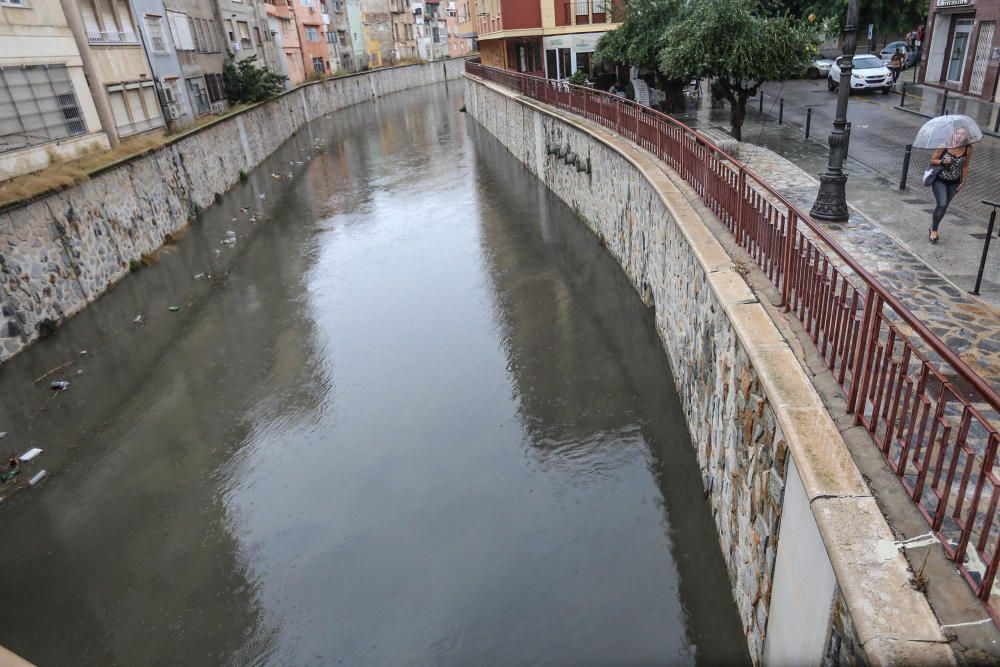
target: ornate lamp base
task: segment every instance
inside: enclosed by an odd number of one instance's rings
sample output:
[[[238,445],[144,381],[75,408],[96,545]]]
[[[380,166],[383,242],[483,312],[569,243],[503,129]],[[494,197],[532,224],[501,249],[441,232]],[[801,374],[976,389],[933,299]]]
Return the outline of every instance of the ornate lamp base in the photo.
[[[822,173],[820,177],[820,188],[810,213],[813,218],[830,222],[847,222],[849,218],[849,211],[846,201],[845,190],[847,178],[847,174],[836,174]]]

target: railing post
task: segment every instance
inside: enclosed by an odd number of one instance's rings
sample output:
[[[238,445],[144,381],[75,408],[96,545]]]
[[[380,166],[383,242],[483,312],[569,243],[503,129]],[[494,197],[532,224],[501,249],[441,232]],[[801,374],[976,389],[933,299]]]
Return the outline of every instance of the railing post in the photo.
[[[797,216],[793,209],[787,210],[785,246],[782,259],[783,266],[782,271],[783,276],[781,305],[786,312],[790,309],[790,301],[793,266],[793,259],[795,243],[795,237],[797,233]]]
[[[878,312],[881,307],[881,298],[877,297],[873,285],[867,285],[866,295],[861,326],[858,331],[858,338],[855,345],[850,392],[848,397],[847,406],[848,413],[855,412],[855,425],[861,424],[862,420],[864,403],[864,386],[867,384],[863,376],[870,366],[869,360],[874,350],[872,329],[877,332],[878,328]]]
[[[763,115],[763,110],[764,94],[762,89],[759,94],[759,114]]]
[[[778,123],[779,125],[783,124],[783,119],[784,99],[779,97],[779,108]]]
[[[807,111],[805,126],[805,138],[808,139],[810,138],[811,121],[812,113],[812,108],[808,106]]]
[[[904,108],[905,104],[905,101],[907,89],[907,85],[906,82],[903,82],[901,88],[901,96],[899,106]]]
[[[999,203],[985,201],[982,203],[993,206],[986,236],[984,242],[980,263],[974,289],[970,293],[974,295],[979,295],[985,266],[997,215],[997,208],[1000,204]]]
[[[997,112],[996,119],[993,128],[994,133],[1000,132],[1000,107],[998,107]]]
[[[899,190],[905,190],[907,181],[909,165],[910,165],[912,149],[912,144],[908,144],[905,149],[901,176],[899,186]]]
[[[949,92],[947,88],[946,88],[943,93],[941,106],[939,115],[945,115],[946,111],[946,107],[948,100],[948,94]]]

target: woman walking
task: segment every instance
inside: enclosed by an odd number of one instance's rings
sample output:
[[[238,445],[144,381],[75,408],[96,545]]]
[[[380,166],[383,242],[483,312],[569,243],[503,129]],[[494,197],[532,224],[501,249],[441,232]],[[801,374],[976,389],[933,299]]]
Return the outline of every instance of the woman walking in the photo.
[[[958,127],[952,134],[948,142],[937,149],[931,160],[931,165],[941,168],[932,184],[936,205],[932,217],[932,225],[929,231],[929,241],[936,244],[939,239],[938,227],[952,200],[961,189],[967,179],[973,147],[969,142],[969,134],[965,127]]]
[[[904,66],[906,57],[898,46],[891,58],[889,68],[892,75],[892,84],[895,85],[897,83],[900,72]]]

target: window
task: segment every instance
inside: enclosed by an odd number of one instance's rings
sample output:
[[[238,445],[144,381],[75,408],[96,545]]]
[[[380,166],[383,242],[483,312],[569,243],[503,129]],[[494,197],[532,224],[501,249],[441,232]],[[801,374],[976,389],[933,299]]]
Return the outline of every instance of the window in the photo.
[[[312,42],[319,42],[319,37],[317,27],[310,26],[305,28],[305,32],[306,40]]]
[[[162,127],[163,123],[153,81],[144,81],[108,86],[107,91],[119,136],[124,137],[158,127]]]
[[[168,49],[163,26],[163,21],[161,16],[147,15],[145,21],[151,49],[154,53],[167,53]]]
[[[23,7],[25,6],[23,0],[0,0],[0,6],[4,6]]]
[[[124,0],[80,0],[80,11],[88,37],[88,41],[93,44],[114,44],[118,43],[133,44],[138,44],[139,40],[135,32],[128,7],[128,3]]]
[[[202,24],[201,20],[189,17],[190,27],[193,28],[192,31],[196,48],[199,53],[206,53],[209,51],[205,33]]]
[[[35,65],[33,66],[0,68],[0,153],[86,133],[86,129],[66,65]]]
[[[337,34],[338,35],[338,39],[340,46],[346,47],[348,44],[346,31],[339,30]]]
[[[258,47],[262,45],[261,33],[258,27],[254,26],[255,43]]]
[[[189,17],[183,13],[167,10],[168,20],[176,49],[179,51],[194,51],[196,48],[194,37],[191,30],[191,25]]]
[[[227,30],[230,43],[235,43],[236,39],[234,31],[233,22],[227,19],[226,22]]]
[[[237,21],[237,26],[239,33],[240,44],[242,48],[247,49],[252,47],[249,28],[249,23],[242,21]]]
[[[312,58],[313,70],[316,73],[325,73],[324,61],[322,57]]]
[[[196,115],[200,116],[209,112],[209,97],[203,79],[191,79],[187,80],[187,84],[191,98],[194,102]]]

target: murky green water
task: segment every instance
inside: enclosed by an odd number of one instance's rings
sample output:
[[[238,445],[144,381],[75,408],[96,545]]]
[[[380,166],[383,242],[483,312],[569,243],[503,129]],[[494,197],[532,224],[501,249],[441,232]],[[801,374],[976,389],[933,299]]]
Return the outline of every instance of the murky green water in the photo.
[[[0,606],[0,643],[41,665],[653,664],[746,662],[746,649],[669,370],[647,313],[622,274],[580,222],[463,113],[458,84],[401,94],[318,121],[304,130],[193,227],[154,267],[136,273],[65,327],[0,370],[0,430],[5,454],[37,446],[46,450],[27,473],[46,468],[52,477],[39,487],[10,494],[0,510],[4,604]],[[69,360],[70,390],[53,394],[39,375]]]

